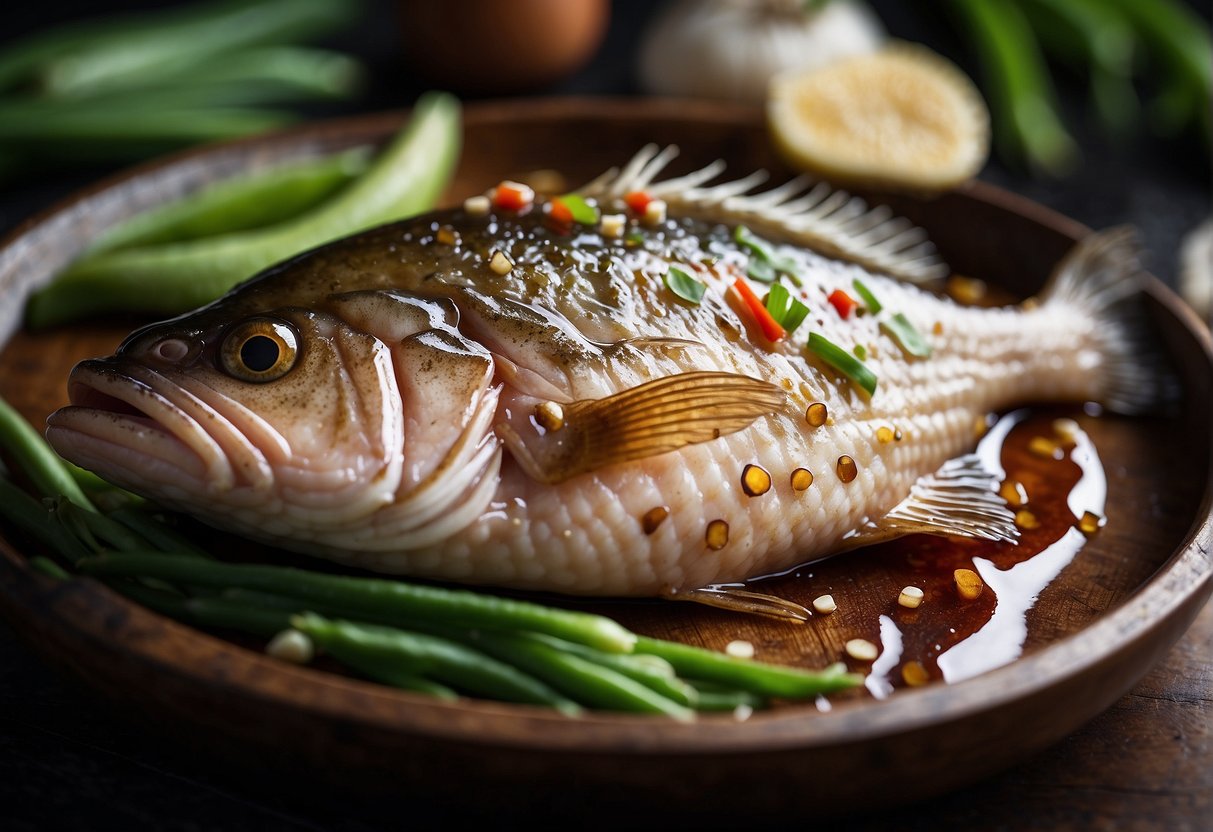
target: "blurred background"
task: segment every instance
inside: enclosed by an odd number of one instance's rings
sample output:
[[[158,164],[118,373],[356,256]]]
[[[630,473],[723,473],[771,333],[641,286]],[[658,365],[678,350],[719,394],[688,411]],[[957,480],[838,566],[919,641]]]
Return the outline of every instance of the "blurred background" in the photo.
[[[469,0],[465,2],[364,0],[270,0],[279,13],[259,22],[272,46],[259,45],[257,27],[242,19],[229,31],[213,27],[197,37],[161,39],[147,53],[81,65],[12,61],[22,43],[71,38],[82,20],[108,21],[82,37],[128,36],[148,20],[172,24],[244,5],[204,0],[172,4],[130,1],[15,4],[5,11],[0,72],[0,228],[9,229],[36,210],[106,173],[175,146],[271,127],[284,122],[407,107],[426,89],[448,89],[467,101],[508,96],[715,95],[763,102],[766,78],[776,70],[820,63],[877,47],[885,37],[924,44],[952,61],[977,82],[992,111],[994,146],[980,176],[1097,228],[1128,222],[1142,229],[1150,267],[1171,285],[1179,285],[1182,243],[1210,214],[1208,4],[1187,0],[1017,0],[1013,3],[783,0],[665,3],[636,0]]]

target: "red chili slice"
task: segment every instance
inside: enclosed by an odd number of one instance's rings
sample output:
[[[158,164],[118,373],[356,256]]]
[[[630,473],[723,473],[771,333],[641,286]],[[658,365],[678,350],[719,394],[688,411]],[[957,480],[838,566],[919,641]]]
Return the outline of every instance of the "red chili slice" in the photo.
[[[739,278],[733,286],[745,303],[766,338],[772,342],[776,342],[786,337],[786,331],[773,317],[750,287],[743,279]]]

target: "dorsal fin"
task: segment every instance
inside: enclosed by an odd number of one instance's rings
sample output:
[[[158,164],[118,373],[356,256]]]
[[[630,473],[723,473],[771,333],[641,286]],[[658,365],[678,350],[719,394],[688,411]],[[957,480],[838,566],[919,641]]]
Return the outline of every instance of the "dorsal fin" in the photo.
[[[495,429],[528,476],[543,482],[557,483],[604,466],[655,456],[743,430],[758,418],[776,412],[786,402],[786,393],[768,382],[733,373],[696,371],[660,378],[601,399],[582,400],[563,405],[550,401],[536,403],[530,412],[519,410]]]
[[[582,194],[602,200],[617,199],[632,191],[643,190],[666,201],[671,208],[714,213],[742,222],[759,224],[782,234],[788,241],[917,284],[949,275],[949,270],[922,229],[895,215],[885,206],[870,208],[862,199],[802,176],[770,190],[748,193],[767,178],[762,170],[743,178],[712,185],[705,185],[724,170],[724,163],[719,160],[691,174],[659,182],[653,180],[679,152],[674,145],[661,150],[651,144],[643,147],[623,169],[611,169],[579,190]]]

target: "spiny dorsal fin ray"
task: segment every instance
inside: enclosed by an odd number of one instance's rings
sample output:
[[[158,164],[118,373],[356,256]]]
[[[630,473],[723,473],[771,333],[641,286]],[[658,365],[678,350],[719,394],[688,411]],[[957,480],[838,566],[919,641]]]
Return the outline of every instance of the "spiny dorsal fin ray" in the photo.
[[[673,145],[661,150],[651,143],[640,150],[622,170],[612,169],[580,189],[583,194],[601,200],[621,198],[631,191],[644,190],[666,201],[673,208],[721,214],[740,222],[757,223],[780,233],[789,241],[917,284],[946,276],[950,272],[921,229],[893,215],[887,207],[870,208],[863,200],[803,176],[762,192],[747,193],[767,178],[762,170],[743,178],[712,185],[705,184],[723,172],[724,164],[719,160],[690,174],[656,183],[655,178],[678,153]]]
[[[696,371],[658,379],[601,399],[575,401],[553,410],[550,401],[542,429],[534,429],[528,420],[500,424],[496,430],[520,465],[534,479],[549,483],[559,483],[577,475],[609,465],[647,458],[743,430],[760,417],[776,412],[786,403],[786,395],[779,388],[764,381],[733,373]]]
[[[1019,536],[1014,516],[997,490],[1001,475],[987,470],[978,455],[970,454],[947,461],[936,473],[924,476],[912,487],[910,495],[885,516],[848,537],[846,543],[848,548],[856,548],[917,533],[978,538],[998,542],[1016,542]]]

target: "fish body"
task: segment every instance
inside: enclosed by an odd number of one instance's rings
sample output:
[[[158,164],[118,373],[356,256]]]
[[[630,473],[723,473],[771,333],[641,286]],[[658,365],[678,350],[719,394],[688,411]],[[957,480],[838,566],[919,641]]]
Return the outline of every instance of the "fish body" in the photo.
[[[634,189],[666,197],[670,216],[657,220],[633,216],[623,230],[556,221],[540,202],[526,210],[442,211],[388,225],[313,250],[262,273],[204,309],[132,333],[113,357],[81,363],[70,378],[71,406],[52,415],[47,437],[63,456],[132,491],[249,537],[368,569],[454,581],[589,595],[670,595],[774,572],[876,539],[917,531],[1009,539],[1016,531],[989,475],[969,456],[977,425],[989,412],[1027,401],[1097,400],[1132,410],[1154,398],[1141,334],[1123,315],[1139,274],[1125,235],[1095,236],[1070,256],[1040,304],[1002,309],[967,309],[878,270],[926,274],[938,265],[916,235],[844,200],[827,211],[791,186],[749,197],[752,181],[705,188],[702,175],[652,184],[663,160],[650,154],[582,191],[605,212]],[[750,278],[756,257],[776,264],[776,280],[808,313],[798,330],[777,339],[738,289],[739,281],[760,296],[770,288]],[[861,363],[869,376],[849,375],[805,344],[809,331]],[[684,277],[699,285],[702,298],[687,298]]]

